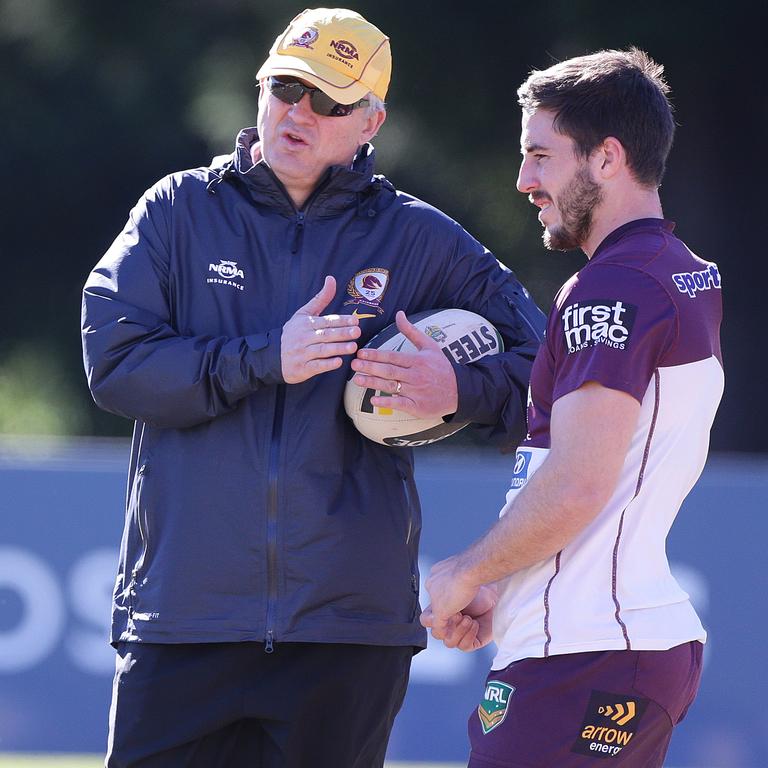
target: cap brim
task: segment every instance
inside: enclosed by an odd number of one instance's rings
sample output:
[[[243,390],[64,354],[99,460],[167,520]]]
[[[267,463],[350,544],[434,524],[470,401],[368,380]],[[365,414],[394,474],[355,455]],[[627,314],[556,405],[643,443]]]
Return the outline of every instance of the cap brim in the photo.
[[[273,75],[288,75],[298,77],[311,83],[340,104],[351,104],[365,97],[370,90],[367,86],[319,63],[311,62],[301,58],[280,54],[269,56],[256,75],[257,81]]]

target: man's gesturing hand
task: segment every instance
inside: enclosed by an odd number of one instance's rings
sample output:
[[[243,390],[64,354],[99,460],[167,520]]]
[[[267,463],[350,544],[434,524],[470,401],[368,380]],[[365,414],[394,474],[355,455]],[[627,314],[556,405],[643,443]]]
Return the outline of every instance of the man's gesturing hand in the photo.
[[[288,383],[300,383],[318,374],[339,368],[342,364],[341,355],[352,355],[358,350],[354,340],[360,336],[359,319],[352,315],[320,315],[332,301],[336,292],[336,282],[334,277],[326,276],[323,288],[288,320],[283,327],[281,339],[281,360],[283,379]]]
[[[373,397],[371,403],[375,406],[391,408],[421,418],[437,416],[442,417],[455,413],[458,406],[458,397],[456,377],[452,366],[435,340],[425,334],[408,321],[404,312],[399,311],[396,316],[396,323],[399,330],[416,348],[416,352],[403,352],[364,348],[360,350],[350,366],[357,373],[352,381],[359,386],[390,393],[391,397]]]

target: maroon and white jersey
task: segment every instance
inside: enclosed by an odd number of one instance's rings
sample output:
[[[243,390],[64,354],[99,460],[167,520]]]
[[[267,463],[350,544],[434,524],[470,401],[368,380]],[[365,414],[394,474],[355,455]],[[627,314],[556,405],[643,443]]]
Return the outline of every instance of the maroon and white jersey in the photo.
[[[720,274],[715,264],[701,260],[672,234],[674,224],[660,219],[642,219],[626,224],[608,235],[587,264],[562,287],[550,313],[545,340],[532,370],[528,413],[529,435],[518,449],[511,486],[502,515],[547,456],[550,445],[550,419],[553,402],[590,381],[631,394],[642,404],[639,419],[616,489],[607,505],[581,534],[555,556],[506,578],[495,614],[494,633],[499,649],[492,668],[499,669],[517,659],[596,650],[664,650],[690,640],[706,640],[706,634],[687,596],[670,573],[664,542],[681,504],[702,471],[708,451],[709,433],[725,385],[718,332],[722,315]]]

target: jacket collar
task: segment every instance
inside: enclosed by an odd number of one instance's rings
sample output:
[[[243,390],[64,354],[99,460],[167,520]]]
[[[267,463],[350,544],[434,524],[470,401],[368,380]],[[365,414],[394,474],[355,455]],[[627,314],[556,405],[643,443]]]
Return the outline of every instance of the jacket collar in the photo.
[[[330,167],[321,179],[304,208],[311,208],[313,215],[332,215],[355,205],[359,205],[360,196],[372,191],[371,186],[381,186],[381,180],[374,177],[375,151],[371,144],[365,144],[360,148],[350,167],[337,165]],[[236,174],[244,183],[253,199],[292,214],[296,209],[281,182],[261,157],[257,147],[253,155],[251,150],[254,143],[259,141],[256,128],[244,128],[237,136],[235,151],[227,165],[231,170],[223,169],[222,178]]]

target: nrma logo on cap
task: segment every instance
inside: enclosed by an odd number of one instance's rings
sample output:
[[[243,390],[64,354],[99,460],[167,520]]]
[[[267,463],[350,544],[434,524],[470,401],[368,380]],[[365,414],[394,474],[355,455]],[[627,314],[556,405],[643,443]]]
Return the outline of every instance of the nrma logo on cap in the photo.
[[[515,489],[519,489],[527,482],[532,453],[530,451],[518,450],[516,455],[512,478],[510,484],[510,488]]]

